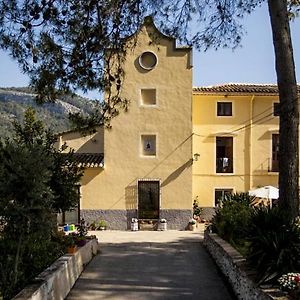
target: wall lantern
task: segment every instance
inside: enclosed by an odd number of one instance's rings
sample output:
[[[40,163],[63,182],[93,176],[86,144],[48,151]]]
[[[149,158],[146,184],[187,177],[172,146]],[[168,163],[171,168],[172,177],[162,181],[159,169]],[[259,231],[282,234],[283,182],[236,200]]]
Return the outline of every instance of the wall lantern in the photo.
[[[193,156],[193,158],[194,156],[193,161],[198,161],[198,160],[200,156],[200,154],[199,153],[195,153]]]

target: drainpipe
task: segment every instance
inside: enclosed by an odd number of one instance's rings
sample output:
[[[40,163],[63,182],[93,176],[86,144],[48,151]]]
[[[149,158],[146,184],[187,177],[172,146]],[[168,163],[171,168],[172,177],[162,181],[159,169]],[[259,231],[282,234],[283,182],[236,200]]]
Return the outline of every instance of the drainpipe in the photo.
[[[250,103],[250,120],[249,137],[249,185],[248,190],[250,190],[253,186],[253,182],[252,165],[252,134],[253,116],[253,107],[255,96],[254,94],[251,98]]]

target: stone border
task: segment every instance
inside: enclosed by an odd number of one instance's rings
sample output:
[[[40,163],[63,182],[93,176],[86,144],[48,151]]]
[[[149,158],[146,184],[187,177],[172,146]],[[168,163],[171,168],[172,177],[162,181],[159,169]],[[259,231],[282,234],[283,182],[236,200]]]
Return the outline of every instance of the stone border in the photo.
[[[61,257],[57,260],[49,267],[41,273],[35,278],[34,283],[26,287],[12,299],[17,300],[26,300],[65,299],[75,282],[77,280],[84,268],[98,252],[98,242],[96,239],[92,239],[84,246],[79,248],[75,254],[67,254]]]
[[[264,300],[271,300],[276,299],[271,296],[258,287],[250,277],[254,273],[247,266],[245,258],[238,252],[228,243],[222,239],[216,234],[210,233],[206,230],[204,234],[204,245],[208,251],[215,261],[221,271],[231,286],[234,292],[238,299],[249,300],[257,299]]]

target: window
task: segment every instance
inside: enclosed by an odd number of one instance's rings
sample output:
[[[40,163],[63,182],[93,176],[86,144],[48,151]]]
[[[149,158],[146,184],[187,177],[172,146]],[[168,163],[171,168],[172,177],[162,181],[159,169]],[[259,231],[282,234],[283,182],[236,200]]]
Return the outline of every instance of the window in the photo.
[[[156,66],[157,62],[157,57],[153,52],[147,51],[141,54],[139,58],[139,63],[141,67],[145,70],[151,70]]]
[[[156,155],[156,135],[141,135],[141,152],[143,156],[150,156],[155,157]]]
[[[233,173],[233,137],[216,137],[216,173]]]
[[[232,102],[217,102],[217,116],[232,116]]]
[[[225,196],[233,193],[233,189],[215,189],[215,207],[219,206],[221,200],[222,201],[225,197]]]
[[[275,102],[273,104],[273,115],[275,116],[279,116],[280,114],[280,104]]]
[[[278,165],[279,147],[279,134],[272,134],[272,158],[271,171],[274,172],[278,172]]]
[[[154,105],[156,105],[156,89],[141,89],[141,104],[145,106]]]

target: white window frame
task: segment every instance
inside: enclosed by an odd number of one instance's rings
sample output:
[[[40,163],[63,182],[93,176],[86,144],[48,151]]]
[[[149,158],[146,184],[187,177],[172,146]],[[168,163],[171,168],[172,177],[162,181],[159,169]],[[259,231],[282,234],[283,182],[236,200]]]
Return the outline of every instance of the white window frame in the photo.
[[[138,151],[140,159],[141,158],[150,158],[148,159],[158,158],[158,133],[155,133],[143,132],[139,134],[139,144],[138,142],[139,147]],[[155,154],[156,155],[143,155],[143,149],[142,136],[143,136],[146,135],[155,136],[156,149]]]
[[[216,190],[232,190],[232,193],[235,193],[235,187],[214,187],[213,190],[213,207],[218,207],[216,206],[215,205],[216,200],[215,198],[215,194]]]

